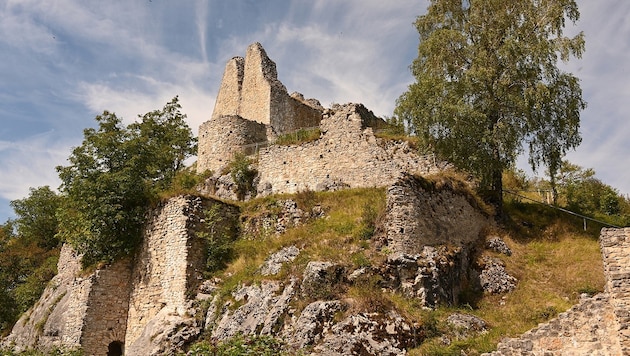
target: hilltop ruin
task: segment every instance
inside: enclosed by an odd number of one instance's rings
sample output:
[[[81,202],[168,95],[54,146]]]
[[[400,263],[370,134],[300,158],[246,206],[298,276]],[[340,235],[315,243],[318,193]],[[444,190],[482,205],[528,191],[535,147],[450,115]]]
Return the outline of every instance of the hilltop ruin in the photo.
[[[220,340],[240,334],[274,335],[301,350],[308,346],[316,354],[379,354],[398,355],[421,342],[422,331],[394,311],[379,313],[356,312],[335,320],[347,306],[345,300],[314,300],[297,313],[289,302],[331,284],[351,284],[372,273],[385,281],[381,287],[416,299],[423,308],[443,304],[457,304],[462,284],[479,277],[471,265],[490,218],[461,192],[446,185],[429,189],[419,176],[442,171],[449,165],[430,156],[421,156],[407,142],[381,139],[376,133],[385,122],[361,104],[336,105],[326,110],[317,101],[295,93],[290,95],[277,77],[276,67],[258,42],[249,46],[245,58],[236,57],[227,62],[212,116],[199,128],[198,172],[213,171],[204,189],[217,197],[235,199],[230,175],[224,172],[237,152],[250,156],[257,172],[252,196],[365,187],[387,187],[386,210],[380,223],[381,235],[373,243],[383,243],[390,251],[382,265],[349,270],[333,261],[309,261],[301,279],[292,275],[285,281],[271,277],[301,252],[297,246],[286,246],[269,257],[259,269],[261,282],[240,285],[231,293],[236,302],[220,304],[215,283],[205,277],[204,242],[200,237],[210,210],[215,212],[218,223],[236,231],[243,221],[238,205],[208,197],[178,195],[153,209],[145,226],[142,243],[135,255],[91,272],[80,271],[80,258],[67,245],[62,248],[57,273],[35,306],[21,317],[3,344],[21,350],[35,347],[46,351],[56,347],[81,348],[86,355],[148,355],[175,354],[205,331]],[[583,298],[579,305],[520,337],[503,341],[492,355],[629,354],[630,348],[628,305],[630,229],[604,229],[600,238],[607,286],[603,294]],[[272,215],[261,218],[260,225],[279,227],[310,214],[325,215],[323,211],[302,212],[295,201],[279,199]],[[311,142],[288,145],[275,144],[278,137],[314,127],[320,136]]]

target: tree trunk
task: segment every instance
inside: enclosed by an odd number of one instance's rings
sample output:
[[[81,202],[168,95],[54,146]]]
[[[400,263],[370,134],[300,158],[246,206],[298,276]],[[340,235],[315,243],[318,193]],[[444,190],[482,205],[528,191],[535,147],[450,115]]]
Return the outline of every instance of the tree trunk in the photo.
[[[502,187],[502,169],[498,168],[493,168],[492,176],[490,202],[495,208],[496,212],[496,220],[501,222],[504,218],[503,206]]]

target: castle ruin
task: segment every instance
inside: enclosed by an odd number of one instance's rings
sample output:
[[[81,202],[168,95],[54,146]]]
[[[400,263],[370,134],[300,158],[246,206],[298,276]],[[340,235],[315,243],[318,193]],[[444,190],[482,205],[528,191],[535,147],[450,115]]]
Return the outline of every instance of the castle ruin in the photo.
[[[323,108],[315,99],[305,100],[300,93],[289,95],[286,88],[277,78],[276,64],[268,57],[260,42],[248,46],[245,58],[235,57],[227,62],[211,119],[199,127],[199,150],[197,168],[200,173],[207,170],[219,172],[236,152],[252,153],[246,150],[248,145],[263,145],[274,140],[277,136],[303,128],[318,126],[321,120]]]
[[[316,99],[305,99],[298,92],[289,95],[285,87],[277,78],[276,66],[258,42],[248,46],[246,58],[234,57],[227,63],[211,119],[200,126],[197,169],[199,173],[211,170],[217,182],[236,153],[243,153],[252,157],[258,172],[255,192],[251,196],[284,193],[294,193],[306,190],[320,191],[349,188],[385,186],[393,183],[405,173],[425,174],[439,172],[449,165],[445,162],[440,162],[433,156],[422,156],[406,142],[380,139],[375,135],[378,128],[385,127],[386,123],[361,104],[334,105],[329,109],[324,109]],[[278,136],[293,133],[301,129],[319,129],[320,137],[312,142],[290,145],[273,144]],[[210,191],[218,197],[235,199],[235,195],[216,187]]]
[[[35,306],[20,318],[5,343],[20,350],[36,347],[46,350],[56,347],[81,347],[86,355],[153,355],[170,353],[164,345],[177,347],[203,328],[203,322],[195,318],[195,294],[203,280],[203,246],[196,230],[209,207],[218,206],[225,224],[238,226],[238,207],[220,201],[190,196],[173,197],[154,210],[145,228],[143,239],[134,260],[125,259],[88,274],[80,271],[80,258],[67,245],[62,249],[58,271]],[[383,122],[361,104],[336,105],[324,110],[316,100],[304,100],[300,94],[289,94],[277,77],[275,63],[269,59],[261,45],[256,43],[248,47],[245,58],[234,57],[227,64],[212,116],[199,129],[198,172],[213,171],[217,180],[234,155],[239,152],[254,156],[258,173],[256,195],[357,187],[390,186],[407,173],[426,174],[440,171],[448,165],[430,156],[421,156],[405,142],[380,139],[374,132]],[[607,284],[604,293],[583,299],[577,306],[518,338],[504,340],[492,355],[543,354],[548,355],[583,354],[629,354],[630,350],[628,287],[630,283],[630,229],[604,229],[600,238]],[[399,216],[420,221],[412,213],[419,206],[429,207],[435,215],[444,216],[443,207],[459,219],[467,219],[472,223],[446,238],[467,236],[472,240],[479,235],[478,213],[464,208],[464,198],[447,196],[445,204],[425,203],[436,197],[416,196],[398,186],[400,200],[395,203]],[[393,250],[411,252],[408,246],[420,246],[419,239],[431,226],[413,225],[403,219],[391,219],[386,222]],[[277,136],[317,126],[321,136],[313,142],[284,146],[273,144]],[[438,232],[443,230],[444,224],[433,227]]]

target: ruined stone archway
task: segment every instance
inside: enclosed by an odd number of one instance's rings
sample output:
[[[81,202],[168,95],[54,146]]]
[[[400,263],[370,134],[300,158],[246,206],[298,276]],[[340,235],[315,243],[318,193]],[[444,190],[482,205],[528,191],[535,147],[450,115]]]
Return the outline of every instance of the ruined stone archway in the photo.
[[[113,341],[108,345],[108,349],[107,356],[122,356],[123,354],[124,349],[124,345],[122,342],[118,341]]]

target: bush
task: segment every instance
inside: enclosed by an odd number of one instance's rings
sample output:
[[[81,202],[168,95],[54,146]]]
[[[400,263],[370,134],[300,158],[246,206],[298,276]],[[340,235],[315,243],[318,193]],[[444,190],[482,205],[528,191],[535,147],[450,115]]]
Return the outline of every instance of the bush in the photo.
[[[196,343],[192,346],[187,354],[189,356],[243,356],[247,355],[266,356],[286,355],[289,353],[284,350],[285,344],[281,341],[270,336],[246,336],[239,335],[218,343],[212,343],[207,341],[203,341]]]
[[[295,145],[309,142],[314,141],[320,138],[321,134],[321,130],[318,128],[311,128],[309,129],[301,129],[295,132],[285,134],[280,136],[276,139],[275,144],[280,145]]]
[[[248,193],[255,193],[254,179],[258,173],[257,170],[251,167],[252,161],[242,153],[236,153],[233,158],[233,160],[229,163],[227,168],[233,180],[237,187],[237,193],[238,199],[243,200]]]
[[[206,264],[206,272],[212,273],[226,267],[227,263],[233,259],[234,255],[234,242],[236,238],[236,234],[230,226],[225,223],[225,219],[221,214],[220,205],[217,204],[204,211],[205,224],[199,232],[197,232],[197,236],[205,240],[207,253]]]

